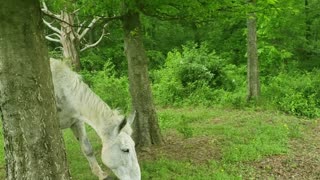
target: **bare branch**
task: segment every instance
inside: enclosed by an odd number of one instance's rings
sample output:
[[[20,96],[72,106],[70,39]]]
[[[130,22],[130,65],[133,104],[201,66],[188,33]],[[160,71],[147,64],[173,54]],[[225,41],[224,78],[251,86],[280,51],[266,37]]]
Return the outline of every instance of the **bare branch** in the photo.
[[[95,24],[100,18],[101,17],[95,17],[91,22],[86,29],[85,28],[81,34],[80,34],[78,38],[79,38],[80,41],[87,33]]]
[[[61,16],[53,13],[50,11],[48,9],[44,1],[42,2],[43,8],[41,8],[42,12],[46,14],[56,18],[60,20],[61,20]]]
[[[46,35],[50,37],[51,36],[55,36],[59,38],[60,40],[61,38],[61,36],[57,33],[53,33],[49,35]]]
[[[60,39],[51,38],[50,36],[45,36],[46,39],[53,42],[61,43]]]
[[[49,17],[50,17],[57,20],[61,23],[64,23],[70,26],[71,27],[79,27],[79,26],[72,24],[71,24],[68,22],[60,18],[62,16],[59,15],[58,17],[53,14],[47,13],[46,11],[42,11],[43,13]]]
[[[46,25],[55,32],[59,34],[61,34],[61,31],[57,28],[53,26],[48,22],[44,19],[43,20],[44,24]]]
[[[79,51],[82,52],[90,48],[92,48],[96,46],[101,42],[103,38],[106,34],[105,33],[105,29],[108,25],[109,24],[105,24],[103,27],[101,36],[100,37],[95,43],[88,45],[84,45],[86,46]]]
[[[80,8],[79,8],[75,10],[71,13],[74,14],[76,14],[79,10],[80,12]]]
[[[101,17],[103,22],[107,23],[114,20],[122,20],[124,17],[124,15],[117,16],[115,15],[111,17],[101,16],[97,16],[100,17]]]
[[[81,32],[83,25],[88,21],[83,21],[80,25],[77,30],[77,34],[79,34]]]
[[[63,51],[63,47],[61,46],[57,46],[59,47],[54,48],[54,51],[58,49],[58,50]]]

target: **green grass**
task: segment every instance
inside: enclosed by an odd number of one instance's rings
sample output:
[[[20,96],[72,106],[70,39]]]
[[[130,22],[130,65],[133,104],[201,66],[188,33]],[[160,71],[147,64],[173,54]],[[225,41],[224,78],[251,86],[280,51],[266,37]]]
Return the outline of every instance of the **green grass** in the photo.
[[[80,149],[80,145],[76,139],[73,135],[71,129],[66,129],[68,130],[64,130],[64,139],[66,146],[67,156],[70,169],[70,172],[73,178],[73,179],[80,180],[85,180],[98,179],[91,172],[88,162],[85,157],[82,153]],[[99,137],[96,134],[92,128],[88,127],[87,128],[87,132],[91,143],[95,151],[95,155],[101,166],[100,156],[101,152],[101,145]]]
[[[219,157],[207,157],[207,163],[197,164],[187,160],[175,160],[161,155],[154,160],[149,159],[140,161],[142,172],[142,179],[202,179],[240,179],[253,177],[257,170],[251,165],[254,162],[273,155],[283,155],[290,154],[289,141],[294,138],[299,138],[303,137],[304,126],[300,125],[302,120],[295,117],[282,114],[272,111],[262,111],[251,109],[240,110],[216,108],[199,108],[174,108],[160,109],[158,112],[160,126],[164,135],[171,130],[175,130],[186,139],[191,138],[203,137],[203,136],[215,139],[215,143],[209,144],[206,146],[213,146],[221,152]],[[70,130],[65,130],[64,135],[70,170],[74,180],[85,180],[98,179],[91,172],[87,161],[80,150],[80,146]],[[100,155],[101,145],[99,139],[91,128],[87,128],[90,139],[94,147],[97,159],[100,161]],[[4,168],[3,148],[0,148],[0,179],[4,179]],[[1,137],[0,145],[4,145]]]
[[[194,164],[189,167],[188,162],[175,162],[171,160],[159,160],[159,162],[153,162],[148,165],[155,169],[159,168],[159,171],[152,170],[149,166],[144,174],[146,179],[150,179],[154,176],[160,179],[168,179],[167,173],[175,179],[240,179],[245,173],[248,177],[255,171],[247,164],[273,155],[278,155],[290,153],[288,143],[291,138],[298,138],[302,137],[302,127],[299,119],[274,112],[265,111],[261,112],[251,109],[243,110],[221,109],[191,108],[189,109],[164,109],[159,112],[160,127],[165,131],[169,129],[176,129],[186,138],[202,136],[208,136],[219,140],[218,144],[222,154],[221,160],[212,159],[215,165],[202,165],[198,166]],[[188,172],[185,174],[181,175],[175,170],[170,174],[170,168],[178,165],[185,169],[181,172]],[[153,173],[151,177],[149,171]],[[192,174],[188,173],[191,170]]]
[[[226,172],[223,167],[219,166],[216,162],[213,162],[208,165],[195,165],[189,162],[185,162],[177,161],[166,159],[160,159],[154,162],[150,161],[148,162],[144,162],[142,166],[143,171],[142,174],[142,179],[148,179],[161,180],[165,179],[188,180],[193,180],[197,179],[201,180],[224,179],[241,179],[241,175],[233,175]]]

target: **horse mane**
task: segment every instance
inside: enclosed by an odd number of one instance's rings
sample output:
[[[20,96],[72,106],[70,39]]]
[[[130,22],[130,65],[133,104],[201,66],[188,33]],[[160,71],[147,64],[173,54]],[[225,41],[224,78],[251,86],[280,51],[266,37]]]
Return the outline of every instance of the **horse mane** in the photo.
[[[104,118],[98,121],[104,121],[105,124],[110,127],[113,127],[120,124],[124,118],[117,109],[113,110],[97,95],[93,92],[85,82],[83,82],[82,77],[78,74],[70,69],[66,64],[58,60],[50,59],[51,69],[54,78],[56,79],[55,86],[58,86],[59,88],[63,88],[64,95],[70,97],[70,99],[77,109],[79,109],[80,113],[87,117],[91,122],[96,118]],[[87,123],[90,124],[90,122]]]

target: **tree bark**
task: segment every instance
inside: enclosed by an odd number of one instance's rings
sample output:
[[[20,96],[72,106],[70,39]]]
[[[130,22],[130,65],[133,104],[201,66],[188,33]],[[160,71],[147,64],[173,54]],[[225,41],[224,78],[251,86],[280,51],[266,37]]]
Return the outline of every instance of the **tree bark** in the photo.
[[[259,70],[258,58],[257,47],[257,37],[256,22],[257,20],[255,12],[251,12],[248,16],[247,23],[247,28],[248,32],[247,37],[247,54],[248,58],[247,65],[247,75],[248,89],[247,100],[256,100],[259,98],[260,94]],[[256,0],[249,0],[249,4],[250,2],[254,7],[256,3]]]
[[[70,24],[73,25],[74,23],[74,18],[72,14],[65,12],[67,11],[62,11],[61,13],[61,17],[64,22],[61,22],[61,42],[63,49],[63,55],[64,57],[68,62],[69,65],[70,63],[75,71],[80,71],[81,69],[80,56],[79,57],[80,51],[80,41],[77,36],[76,32],[74,31],[74,27],[70,26]],[[63,23],[66,22],[68,23]]]
[[[311,40],[311,28],[312,22],[310,18],[309,11],[310,13],[309,0],[305,0],[305,17],[306,21],[305,19],[306,29],[306,35],[305,35],[307,42]]]
[[[128,62],[128,68],[130,87],[130,91],[132,98],[133,109],[137,111],[137,115],[133,125],[134,131],[133,137],[135,141],[138,148],[142,148],[147,147],[153,144],[162,144],[162,138],[152,97],[150,83],[148,75],[148,59],[143,45],[141,27],[139,16],[139,13],[131,10],[126,9],[126,14],[123,20],[124,38],[124,44],[125,54],[127,58]]]
[[[7,2],[2,1],[0,8],[0,83],[0,113],[3,124],[3,129],[5,149],[6,171],[6,179],[11,180],[60,179],[62,180],[70,178],[66,160],[63,141],[57,118],[52,81],[49,66],[48,54],[43,33],[40,6],[38,0],[12,0]]]
[[[306,28],[305,33],[306,45],[304,52],[304,57],[307,61],[308,60],[312,57],[312,50],[310,51],[308,47],[312,42],[312,29],[311,31],[312,23],[312,18],[310,16],[310,7],[309,0],[305,0],[305,24]]]

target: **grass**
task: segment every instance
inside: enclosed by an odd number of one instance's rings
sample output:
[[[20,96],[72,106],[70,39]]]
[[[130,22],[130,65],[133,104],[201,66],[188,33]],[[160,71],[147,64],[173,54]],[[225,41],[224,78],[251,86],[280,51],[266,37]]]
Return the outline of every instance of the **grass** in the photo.
[[[68,130],[64,130],[64,140],[66,145],[67,157],[69,165],[71,176],[72,174],[73,179],[80,180],[86,180],[97,179],[91,172],[88,162],[85,157],[82,153],[80,149],[80,145],[76,139],[73,135],[71,129],[66,129]],[[98,137],[94,131],[94,130],[89,127],[87,127],[87,132],[91,143],[95,151],[95,155],[97,159],[100,163],[101,165],[100,157],[101,151],[101,145],[99,137]]]
[[[183,138],[176,140],[182,142],[181,147],[181,151],[189,151],[180,153],[197,154],[200,148],[205,149],[201,152],[217,150],[216,155],[205,157],[201,157],[201,155],[190,155],[189,159],[183,158],[179,158],[179,153],[170,156],[171,150],[168,150],[160,154],[156,147],[150,152],[154,158],[142,158],[140,161],[142,173],[142,179],[203,179],[245,179],[256,176],[257,170],[252,164],[262,159],[273,156],[280,155],[287,155],[291,153],[289,145],[290,140],[304,137],[304,127],[301,122],[305,121],[292,116],[289,116],[272,111],[262,111],[251,109],[242,110],[215,108],[168,108],[166,109],[160,109],[158,113],[160,126],[165,137],[170,138],[170,131],[174,131]],[[71,130],[65,130],[64,135],[70,170],[74,180],[85,180],[98,179],[91,172],[87,161],[80,150],[79,144],[73,136]],[[100,153],[101,145],[99,139],[91,128],[88,128],[88,134],[96,152],[96,156],[100,161]],[[4,168],[3,148],[0,148],[0,179],[4,179]],[[199,148],[186,143],[195,142],[198,138],[206,137],[208,143],[199,143]],[[198,157],[205,160],[195,161]],[[3,146],[3,142],[1,138],[0,143]]]
[[[207,109],[197,108],[195,109],[164,109],[159,112],[160,125],[164,132],[169,129],[175,129],[186,138],[199,137],[204,136],[218,139],[218,144],[214,144],[215,148],[221,149],[221,157],[208,157],[209,163],[204,165],[190,164],[187,162],[176,162],[169,159],[164,160],[160,159],[156,163],[152,161],[144,174],[144,179],[168,179],[168,177],[174,177],[169,179],[242,179],[243,175],[247,175],[254,174],[254,169],[250,167],[249,162],[253,162],[269,156],[286,154],[289,153],[288,141],[292,138],[299,138],[303,135],[301,129],[300,120],[294,117],[272,112],[265,111],[261,112],[252,109],[242,110]],[[176,167],[172,172],[169,170],[176,166],[182,168],[182,175]]]

